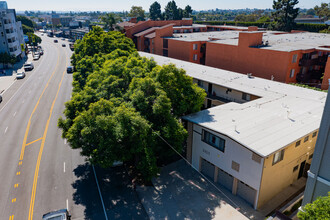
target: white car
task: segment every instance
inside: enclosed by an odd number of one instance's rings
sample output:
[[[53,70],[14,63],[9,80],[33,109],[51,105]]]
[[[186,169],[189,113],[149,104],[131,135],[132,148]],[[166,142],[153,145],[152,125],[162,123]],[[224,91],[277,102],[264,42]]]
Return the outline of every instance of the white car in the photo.
[[[17,72],[16,75],[16,79],[23,79],[25,77],[25,73],[23,72]]]
[[[29,62],[25,64],[24,63],[24,67],[23,65],[25,71],[29,71],[34,69],[34,66],[32,62]]]
[[[34,55],[33,58],[33,60],[39,60],[40,56],[39,58],[39,55]]]

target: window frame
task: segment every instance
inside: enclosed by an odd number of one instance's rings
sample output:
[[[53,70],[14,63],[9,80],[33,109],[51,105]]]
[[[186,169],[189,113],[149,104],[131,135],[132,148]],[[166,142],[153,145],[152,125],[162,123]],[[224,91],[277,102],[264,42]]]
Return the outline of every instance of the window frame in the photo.
[[[309,139],[309,135],[304,138],[304,143],[306,143]]]
[[[196,61],[198,60],[198,55],[197,54],[193,54],[193,60]]]
[[[273,160],[272,165],[274,165],[278,163],[284,159],[284,155],[285,149],[281,149],[283,150],[276,152],[273,156]],[[279,154],[279,156],[275,156],[277,155]],[[279,158],[276,158],[277,157]]]
[[[198,50],[198,44],[195,44],[194,42],[193,46],[193,50]]]
[[[312,134],[312,138],[316,137],[318,132],[316,131]]]
[[[296,147],[300,146],[301,142],[301,140],[298,140],[295,145],[295,147]]]
[[[292,63],[296,63],[297,61],[298,54],[294,54],[292,58]]]
[[[202,129],[202,133],[201,140],[205,143],[211,146],[224,153],[225,151],[225,147],[226,143],[225,139],[219,137],[219,136],[213,134],[213,133],[206,131],[208,130]],[[219,146],[216,145],[216,139],[217,137],[219,139],[218,144],[219,142]],[[213,141],[209,141],[210,138],[215,138],[215,140]]]
[[[294,78],[295,73],[295,69],[291,69],[290,72],[290,76],[288,77],[293,78]]]

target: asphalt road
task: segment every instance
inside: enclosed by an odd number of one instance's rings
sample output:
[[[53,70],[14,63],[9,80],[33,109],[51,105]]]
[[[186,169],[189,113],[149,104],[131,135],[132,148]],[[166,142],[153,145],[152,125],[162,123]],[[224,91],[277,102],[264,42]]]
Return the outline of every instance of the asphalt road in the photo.
[[[62,47],[62,40],[55,44],[52,39],[44,36],[42,44],[44,55],[35,63],[35,69],[27,73],[25,79],[17,81],[3,94],[3,101],[0,105],[0,219],[29,219],[41,219],[43,214],[53,210],[67,208],[70,212],[73,219],[106,219],[105,215],[110,219],[146,219],[147,215],[131,185],[130,180],[123,168],[112,168],[107,170],[96,168],[97,178],[99,182],[100,191],[97,186],[92,168],[80,154],[78,150],[72,150],[61,136],[61,131],[57,127],[57,121],[64,109],[64,103],[70,99],[72,87],[72,75],[66,73],[66,67],[69,63],[71,52],[66,41],[67,47]],[[102,193],[105,212],[100,197]]]

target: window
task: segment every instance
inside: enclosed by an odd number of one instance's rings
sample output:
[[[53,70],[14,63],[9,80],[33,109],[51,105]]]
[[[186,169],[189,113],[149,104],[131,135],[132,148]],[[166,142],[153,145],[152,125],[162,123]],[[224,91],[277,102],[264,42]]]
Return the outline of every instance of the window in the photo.
[[[154,55],[154,48],[152,48],[152,52]]]
[[[273,161],[273,165],[274,165],[282,160],[283,160],[284,154],[284,149],[274,154]]]
[[[218,149],[223,152],[224,152],[225,148],[225,140],[215,135],[214,135],[207,131],[203,130],[202,139],[202,141]]]
[[[234,161],[232,161],[232,166],[231,166],[233,170],[237,171],[238,172],[239,172],[240,164]]]
[[[168,48],[168,39],[163,39],[163,48]]]
[[[304,143],[308,141],[309,140],[309,136],[306,136],[304,139]]]
[[[197,50],[198,49],[198,45],[197,44],[193,44],[193,50]]]
[[[199,87],[203,87],[203,81],[199,80],[198,81],[198,85]]]
[[[313,158],[313,154],[312,153],[309,157],[309,159],[312,159]]]
[[[294,56],[293,54],[292,63],[296,63],[297,61],[297,54],[295,54]]]
[[[164,49],[163,50],[163,56],[168,57],[168,50]]]
[[[250,101],[250,95],[249,94],[243,93],[242,95],[242,99],[248,101]]]
[[[258,155],[254,153],[252,153],[252,160],[253,160],[258,163],[261,163],[261,159],[263,159]]]
[[[154,44],[154,39],[152,39],[152,44]]]
[[[193,56],[193,60],[196,61],[198,59],[197,54],[194,54]]]
[[[296,165],[293,169],[293,172],[297,171],[299,166],[300,165]]]
[[[297,140],[295,147],[297,147],[301,144],[301,140],[299,140],[298,142]]]
[[[312,136],[313,138],[316,137],[317,133],[317,132],[318,131],[314,132]]]
[[[294,77],[295,69],[291,69],[290,74],[290,78],[293,78]]]

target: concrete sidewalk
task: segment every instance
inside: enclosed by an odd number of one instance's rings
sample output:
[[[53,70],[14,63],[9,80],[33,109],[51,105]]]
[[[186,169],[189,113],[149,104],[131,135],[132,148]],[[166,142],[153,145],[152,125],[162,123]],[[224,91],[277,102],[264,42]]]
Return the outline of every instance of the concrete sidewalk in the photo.
[[[137,191],[144,207],[149,216],[150,219],[232,219],[249,219],[234,208],[232,202],[222,194],[213,186],[203,178],[191,167],[181,160],[162,169],[160,176],[153,180],[154,187],[137,187]]]

